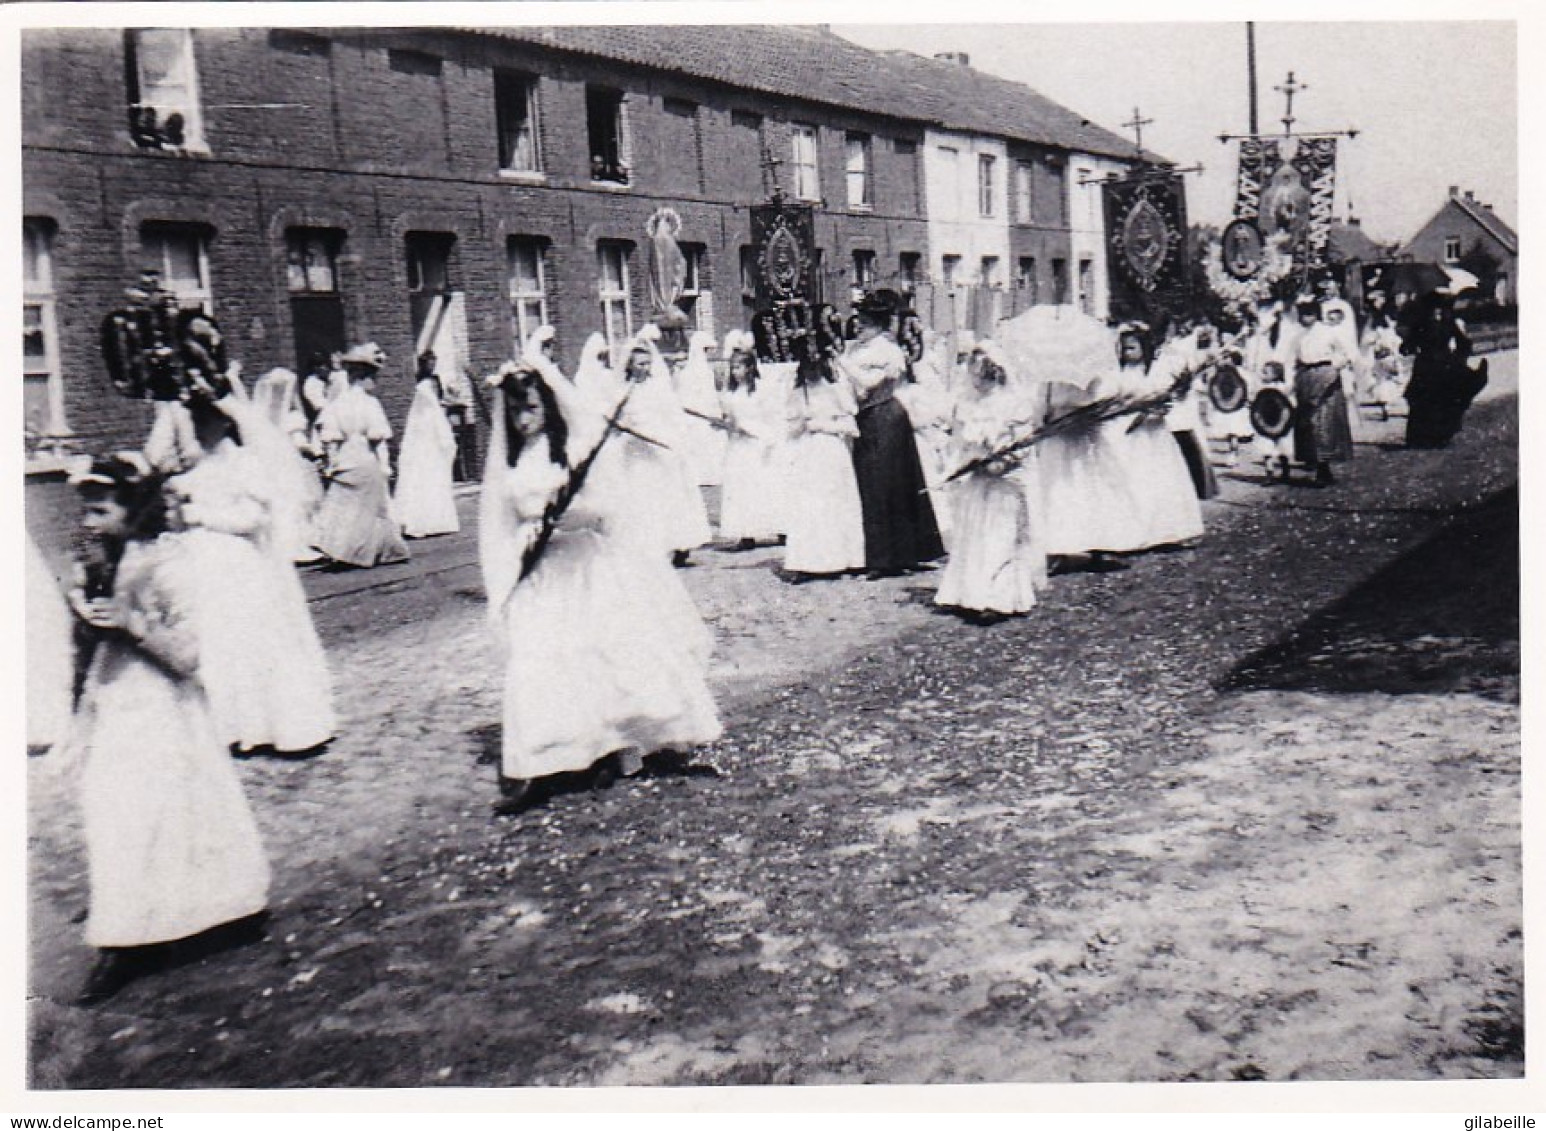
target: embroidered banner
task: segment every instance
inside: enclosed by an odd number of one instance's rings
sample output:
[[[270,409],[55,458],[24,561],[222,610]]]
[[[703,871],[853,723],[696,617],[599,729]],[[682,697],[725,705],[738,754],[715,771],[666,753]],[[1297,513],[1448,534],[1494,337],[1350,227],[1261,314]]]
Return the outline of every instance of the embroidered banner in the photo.
[[[813,206],[780,202],[754,206],[751,210],[751,231],[755,268],[753,281],[755,307],[768,311],[779,304],[800,300],[811,303],[819,301],[819,281],[815,278],[816,251]]]
[[[1107,265],[1111,317],[1157,322],[1161,315],[1185,313],[1191,302],[1190,277],[1186,262],[1187,221],[1184,182],[1181,175],[1151,172],[1102,183],[1107,241]]]

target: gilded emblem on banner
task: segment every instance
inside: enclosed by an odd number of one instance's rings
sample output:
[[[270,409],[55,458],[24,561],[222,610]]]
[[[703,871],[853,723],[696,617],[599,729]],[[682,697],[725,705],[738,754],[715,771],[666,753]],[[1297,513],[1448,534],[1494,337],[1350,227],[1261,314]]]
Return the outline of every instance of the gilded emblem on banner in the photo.
[[[770,288],[779,299],[789,300],[800,297],[803,287],[803,256],[798,238],[787,226],[778,225],[770,232],[762,253],[764,275]]]
[[[1157,284],[1176,237],[1162,212],[1148,197],[1146,193],[1139,192],[1123,218],[1118,238],[1123,259],[1134,279],[1146,290],[1152,290]]]

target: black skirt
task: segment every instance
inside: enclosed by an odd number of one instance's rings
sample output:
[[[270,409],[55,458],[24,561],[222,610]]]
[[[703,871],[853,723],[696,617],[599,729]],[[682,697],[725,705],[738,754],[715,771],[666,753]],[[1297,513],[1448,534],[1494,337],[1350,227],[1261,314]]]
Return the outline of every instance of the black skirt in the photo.
[[[945,552],[928,495],[909,417],[901,403],[890,399],[858,412],[859,435],[853,443],[852,454],[862,507],[867,570],[878,572],[897,572],[943,557]]]

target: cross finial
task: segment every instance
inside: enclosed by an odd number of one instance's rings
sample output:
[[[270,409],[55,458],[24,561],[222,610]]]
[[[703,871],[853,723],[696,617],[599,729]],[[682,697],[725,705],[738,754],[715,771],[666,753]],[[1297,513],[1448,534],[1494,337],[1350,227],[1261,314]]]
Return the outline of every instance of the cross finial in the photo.
[[[1140,154],[1143,148],[1142,137],[1143,126],[1153,124],[1153,119],[1141,117],[1140,110],[1135,106],[1132,119],[1126,122],[1122,123],[1123,127],[1132,129],[1135,134],[1135,143]]]
[[[1285,95],[1286,102],[1285,113],[1282,119],[1285,135],[1292,133],[1292,127],[1295,120],[1292,113],[1294,96],[1308,89],[1308,85],[1297,82],[1294,72],[1290,70],[1284,84],[1274,87],[1275,90]]]

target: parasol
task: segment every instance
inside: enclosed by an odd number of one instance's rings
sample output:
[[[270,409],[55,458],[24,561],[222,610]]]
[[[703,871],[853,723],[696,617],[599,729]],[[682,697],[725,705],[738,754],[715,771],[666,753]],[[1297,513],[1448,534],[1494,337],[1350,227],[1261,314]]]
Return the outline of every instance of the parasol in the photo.
[[[1446,277],[1444,284],[1436,289],[1438,294],[1457,295],[1467,290],[1476,289],[1479,285],[1479,280],[1476,275],[1463,269],[1446,265],[1441,265],[1441,269]]]
[[[1086,389],[1099,378],[1110,374],[1116,367],[1115,341],[1111,331],[1103,322],[1069,305],[1037,305],[1016,316],[1000,323],[994,337],[1020,376],[1033,381],[1056,381]]]

